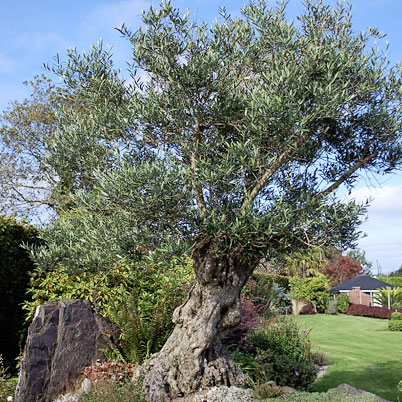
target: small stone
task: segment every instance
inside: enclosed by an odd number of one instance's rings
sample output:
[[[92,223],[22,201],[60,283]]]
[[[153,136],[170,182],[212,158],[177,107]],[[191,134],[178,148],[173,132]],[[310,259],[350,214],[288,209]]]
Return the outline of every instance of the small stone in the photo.
[[[287,394],[288,393],[293,393],[298,392],[295,389],[289,386],[281,386],[280,389],[282,392]]]
[[[93,387],[91,381],[87,378],[85,378],[82,383],[81,386],[81,391],[86,394],[90,394],[92,391]]]

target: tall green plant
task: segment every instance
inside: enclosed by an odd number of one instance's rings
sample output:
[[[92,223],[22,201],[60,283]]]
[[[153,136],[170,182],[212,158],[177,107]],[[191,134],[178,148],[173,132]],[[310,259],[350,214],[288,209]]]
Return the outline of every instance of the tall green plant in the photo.
[[[373,294],[373,300],[378,303],[385,307],[388,307],[388,301],[392,309],[397,309],[402,308],[402,288],[400,287],[393,288],[386,286],[388,287],[378,289],[378,293]]]

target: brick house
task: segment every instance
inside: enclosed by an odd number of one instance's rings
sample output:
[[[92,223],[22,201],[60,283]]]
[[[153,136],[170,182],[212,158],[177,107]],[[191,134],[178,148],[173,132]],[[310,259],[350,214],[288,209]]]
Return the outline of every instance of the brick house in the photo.
[[[361,304],[369,306],[377,305],[373,300],[373,295],[378,292],[378,289],[387,287],[394,288],[394,286],[385,282],[379,280],[365,275],[358,275],[330,289],[331,294],[345,293],[349,295],[351,304]]]

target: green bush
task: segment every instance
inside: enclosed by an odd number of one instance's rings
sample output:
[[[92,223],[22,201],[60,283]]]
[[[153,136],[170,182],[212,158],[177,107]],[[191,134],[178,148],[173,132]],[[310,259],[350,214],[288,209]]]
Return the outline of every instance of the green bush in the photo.
[[[34,265],[30,258],[29,253],[24,247],[24,245],[30,245],[39,244],[39,240],[35,228],[18,222],[11,217],[0,216],[0,286],[1,292],[0,315],[0,352],[3,356],[5,366],[9,368],[10,372],[15,372],[15,360],[20,353],[20,349],[24,339],[27,327],[24,323],[24,313],[21,306],[26,296],[26,291],[29,281],[29,273],[34,269]]]
[[[402,277],[379,277],[376,279],[378,279],[384,282],[394,286],[401,287],[402,287]]]
[[[388,324],[388,329],[391,331],[402,331],[402,314],[399,312],[394,312],[391,314],[391,318]]]
[[[32,300],[24,304],[28,319],[32,318],[37,305],[49,300],[59,300],[63,298],[76,298],[88,300],[101,315],[108,316],[111,320],[119,325],[122,331],[121,342],[124,354],[127,360],[139,363],[161,348],[173,329],[173,325],[171,319],[174,309],[181,304],[186,294],[185,286],[191,282],[193,277],[192,262],[188,257],[181,263],[177,261],[163,267],[148,264],[139,268],[128,265],[124,265],[105,274],[85,273],[71,276],[60,270],[46,273],[36,270],[31,278],[29,290]]]
[[[119,381],[103,381],[96,383],[94,391],[89,394],[84,394],[80,396],[79,402],[97,402],[101,401],[116,402],[146,402],[145,398],[139,389],[138,390],[131,380],[123,383]]]
[[[112,320],[118,324],[122,332],[121,339],[121,344],[124,354],[129,361],[140,364],[152,354],[160,350],[173,330],[172,313],[183,301],[186,294],[185,286],[192,280],[192,261],[188,259],[185,265],[177,264],[171,271],[161,271],[159,267],[149,265],[147,276],[138,282],[135,291],[128,297],[124,299],[124,303],[112,313]]]
[[[6,401],[8,397],[12,396],[13,398],[15,390],[17,384],[18,378],[11,378],[11,377],[5,368],[3,364],[3,359],[1,353],[0,356],[0,401]]]
[[[348,295],[344,293],[342,293],[337,296],[337,310],[341,313],[345,314],[347,311],[349,307],[350,303],[350,299]]]
[[[27,292],[31,300],[24,302],[23,309],[26,310],[26,320],[31,322],[37,306],[51,300],[59,300],[66,298],[87,300],[101,315],[111,317],[111,314],[122,304],[124,299],[130,295],[136,285],[136,277],[129,265],[124,265],[105,274],[99,273],[95,274],[91,273],[83,273],[79,275],[69,275],[60,269],[49,272],[44,272],[38,269],[33,272],[31,276]]]
[[[391,316],[391,320],[402,320],[402,314],[399,312],[396,311],[392,313]]]
[[[253,276],[247,283],[242,292],[247,300],[252,300],[256,306],[263,306],[260,310],[265,316],[267,318],[277,315],[286,314],[291,308],[291,299],[284,288],[274,280],[281,277],[279,275],[259,274],[255,277]],[[286,282],[280,279],[279,279],[280,284]]]
[[[301,329],[291,320],[287,319],[278,319],[274,322],[264,321],[262,325],[248,336],[245,343],[248,347],[241,349],[239,346],[232,354],[233,357],[247,375],[252,383],[259,384],[272,380],[277,384],[282,386],[287,385],[299,389],[307,389],[314,381],[316,377],[316,369],[313,362],[310,343],[308,337],[308,332],[299,330]]]
[[[402,320],[390,320],[388,324],[388,329],[391,331],[402,331]]]
[[[314,305],[317,312],[322,313],[326,311],[327,309],[329,297],[329,285],[328,280],[324,277],[311,277],[302,279],[294,278],[290,279],[291,292],[290,293],[291,297],[295,299],[300,297],[309,301]]]

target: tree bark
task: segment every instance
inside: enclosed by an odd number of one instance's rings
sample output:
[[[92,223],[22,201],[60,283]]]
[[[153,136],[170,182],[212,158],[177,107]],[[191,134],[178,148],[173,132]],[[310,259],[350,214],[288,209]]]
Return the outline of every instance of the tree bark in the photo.
[[[160,352],[154,355],[135,371],[133,380],[138,383],[142,382],[142,389],[148,401],[170,401],[175,398],[193,393],[200,389],[220,385],[246,387],[246,378],[222,344],[222,338],[239,324],[241,320],[240,292],[251,273],[250,266],[234,256],[218,257],[214,255],[215,248],[211,242],[200,242],[195,249],[193,256],[196,281],[190,290],[188,297],[184,304],[177,308],[173,315],[173,321],[176,325],[175,329]]]

